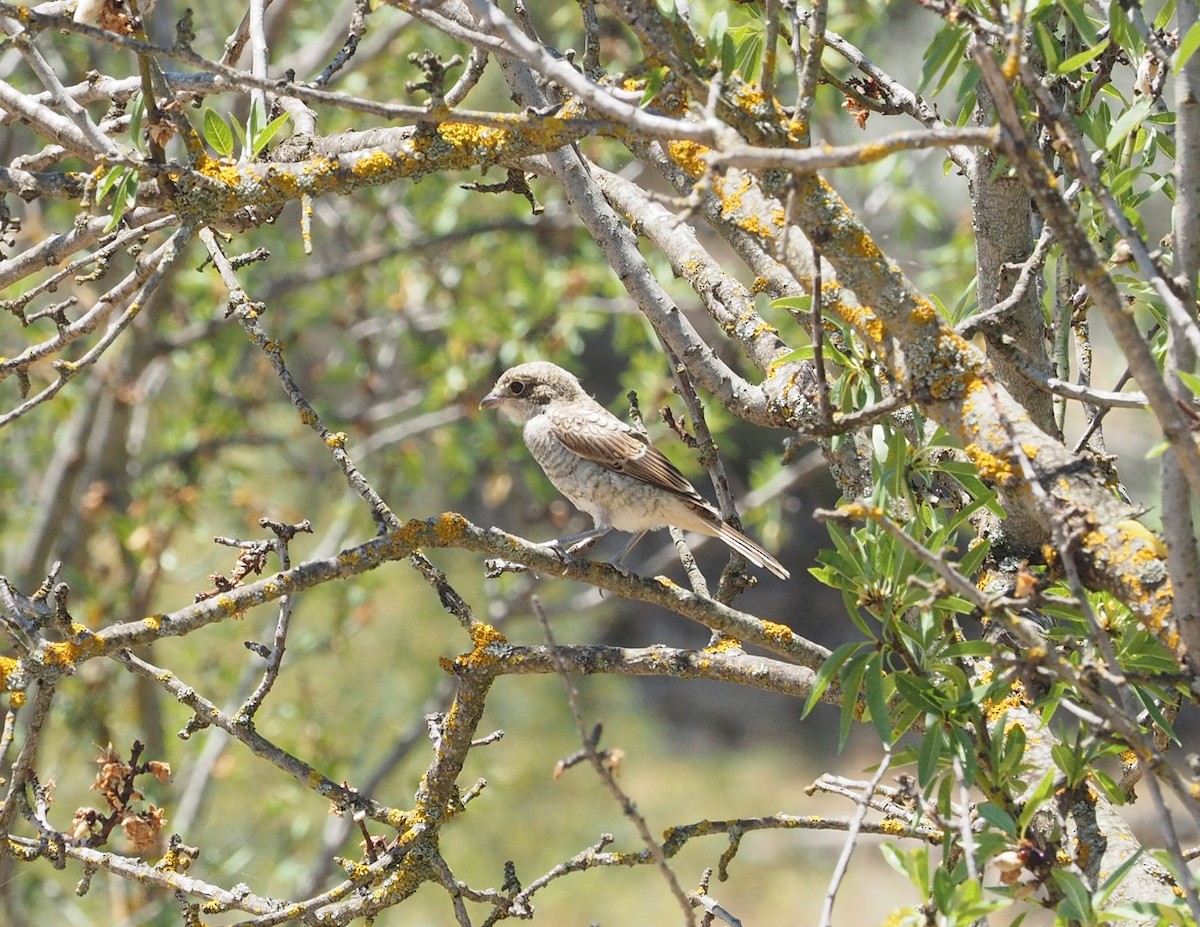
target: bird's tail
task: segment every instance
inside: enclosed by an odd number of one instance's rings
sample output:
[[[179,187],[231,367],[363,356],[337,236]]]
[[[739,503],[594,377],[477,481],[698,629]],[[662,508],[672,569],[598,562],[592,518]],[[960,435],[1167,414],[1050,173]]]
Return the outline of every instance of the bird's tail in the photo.
[[[715,536],[754,565],[768,570],[780,579],[788,579],[791,575],[776,558],[755,541],[722,520],[712,526],[715,530]]]

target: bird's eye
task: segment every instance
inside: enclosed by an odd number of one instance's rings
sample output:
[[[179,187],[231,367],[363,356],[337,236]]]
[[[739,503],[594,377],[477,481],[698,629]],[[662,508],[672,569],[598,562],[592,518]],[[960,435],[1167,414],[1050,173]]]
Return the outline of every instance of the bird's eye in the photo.
[[[510,393],[514,395],[521,395],[525,389],[525,382],[518,380],[514,380],[509,387]]]

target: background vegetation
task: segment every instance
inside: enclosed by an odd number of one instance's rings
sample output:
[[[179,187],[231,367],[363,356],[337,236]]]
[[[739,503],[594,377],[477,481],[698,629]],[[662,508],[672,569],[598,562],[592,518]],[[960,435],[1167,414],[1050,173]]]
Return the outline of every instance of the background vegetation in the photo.
[[[532,3],[251,0],[246,6],[87,0],[0,6],[0,429],[0,682],[8,700],[0,745],[0,924],[488,923],[530,915],[545,923],[891,924],[1196,922],[1200,904],[1189,867],[1200,811],[1187,734],[1200,648],[1200,566],[1191,514],[1200,484],[1194,366],[1200,233],[1200,33],[1194,3],[983,2]],[[574,560],[535,544],[587,526],[537,471],[513,426],[476,411],[501,370],[530,358],[560,362],[617,415],[639,417],[664,452],[793,571],[786,583],[729,561],[718,545],[652,538],[614,569],[615,539]]]

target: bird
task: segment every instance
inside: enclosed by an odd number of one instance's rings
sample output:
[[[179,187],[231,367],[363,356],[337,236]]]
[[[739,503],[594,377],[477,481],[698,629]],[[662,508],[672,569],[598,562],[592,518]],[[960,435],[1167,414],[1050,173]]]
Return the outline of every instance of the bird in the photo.
[[[517,365],[504,372],[480,403],[480,409],[497,409],[522,426],[525,445],[556,489],[594,521],[594,528],[553,543],[581,545],[615,529],[635,535],[621,557],[648,531],[672,526],[717,538],[758,568],[764,568],[783,580],[791,574],[769,551],[728,523],[646,436],[618,418],[585,392],[576,376],[551,362],[537,361]]]

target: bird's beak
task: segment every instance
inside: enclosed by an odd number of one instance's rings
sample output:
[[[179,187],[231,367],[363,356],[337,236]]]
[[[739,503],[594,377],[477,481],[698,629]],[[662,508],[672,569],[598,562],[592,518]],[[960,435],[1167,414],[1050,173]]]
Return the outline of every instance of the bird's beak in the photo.
[[[488,393],[479,403],[479,408],[482,409],[491,408],[499,405],[502,398],[493,391]]]

